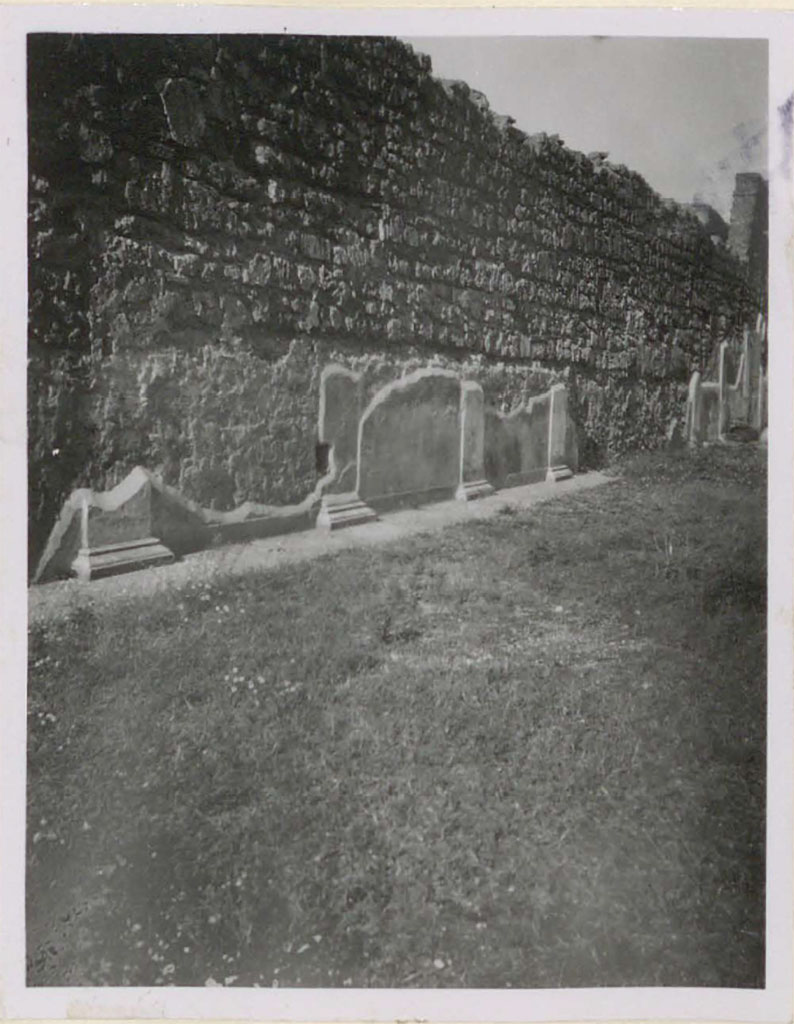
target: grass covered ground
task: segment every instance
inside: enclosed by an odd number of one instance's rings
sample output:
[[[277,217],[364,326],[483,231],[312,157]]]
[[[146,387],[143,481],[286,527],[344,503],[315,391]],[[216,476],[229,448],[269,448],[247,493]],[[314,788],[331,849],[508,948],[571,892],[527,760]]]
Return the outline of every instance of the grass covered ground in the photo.
[[[765,622],[765,470],[756,449],[715,449],[704,452],[644,456],[622,465],[618,482],[518,512],[383,546],[89,609],[33,628],[30,641],[28,799],[28,984],[170,984],[537,987],[600,985],[763,985]]]

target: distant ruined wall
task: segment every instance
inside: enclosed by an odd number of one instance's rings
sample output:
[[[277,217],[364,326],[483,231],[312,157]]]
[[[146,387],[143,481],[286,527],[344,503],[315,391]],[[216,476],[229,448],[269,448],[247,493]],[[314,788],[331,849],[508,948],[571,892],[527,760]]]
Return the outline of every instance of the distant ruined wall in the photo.
[[[741,261],[711,241],[696,215],[658,197],[637,173],[566,149],[554,136],[524,136],[465,85],[435,81],[428,61],[397,41],[376,38],[68,36],[39,35],[29,42],[30,191],[29,467],[32,557],[39,550],[65,496],[76,486],[110,487],[140,463],[203,505],[226,509],[246,499],[274,504],[300,500],[313,487],[319,375],[330,360],[364,371],[374,386],[432,361],[482,383],[488,404],[505,411],[559,379],[569,386],[583,464],[594,464],[611,453],[660,443],[672,418],[682,413],[687,380],[723,339],[736,340],[758,309]]]
[[[736,175],[736,185],[733,198],[728,243],[729,249],[745,268],[748,281],[756,295],[760,306],[765,312],[767,300],[768,258],[768,186],[761,174],[747,172]]]

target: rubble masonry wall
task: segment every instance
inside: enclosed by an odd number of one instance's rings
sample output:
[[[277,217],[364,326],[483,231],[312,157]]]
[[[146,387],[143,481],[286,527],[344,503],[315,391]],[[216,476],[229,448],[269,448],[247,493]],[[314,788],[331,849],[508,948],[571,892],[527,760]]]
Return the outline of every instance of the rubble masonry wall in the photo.
[[[735,341],[757,312],[740,263],[724,248],[714,246],[694,215],[656,195],[639,175],[569,150],[556,137],[522,135],[466,86],[434,80],[427,60],[395,40],[367,38],[39,35],[29,42],[30,192],[29,465],[32,558],[39,550],[67,493],[78,485],[109,488],[140,463],[202,505],[228,509],[245,500],[277,504],[301,500],[317,480],[315,445],[320,372],[332,360],[363,372],[370,391],[405,372],[434,363],[481,382],[488,404],[505,411],[557,380],[566,380],[580,434],[581,461],[592,466],[614,452],[658,444],[683,406],[689,376],[723,340]]]

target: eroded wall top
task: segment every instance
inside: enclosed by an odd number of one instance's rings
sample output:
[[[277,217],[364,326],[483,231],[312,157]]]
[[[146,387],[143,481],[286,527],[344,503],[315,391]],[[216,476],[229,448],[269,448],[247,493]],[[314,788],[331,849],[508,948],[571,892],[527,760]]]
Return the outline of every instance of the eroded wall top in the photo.
[[[554,136],[526,136],[489,110],[486,99],[463,84],[436,81],[427,60],[394,40],[296,37],[187,37],[33,36],[30,45],[32,328],[34,342],[102,352],[167,343],[191,347],[215,339],[238,339],[264,356],[276,355],[295,334],[345,338],[376,347],[417,339],[430,347],[473,350],[503,358],[569,362],[591,370],[685,378],[717,340],[734,332],[751,303],[738,262],[712,241],[694,214],[657,196],[639,175],[569,150]]]

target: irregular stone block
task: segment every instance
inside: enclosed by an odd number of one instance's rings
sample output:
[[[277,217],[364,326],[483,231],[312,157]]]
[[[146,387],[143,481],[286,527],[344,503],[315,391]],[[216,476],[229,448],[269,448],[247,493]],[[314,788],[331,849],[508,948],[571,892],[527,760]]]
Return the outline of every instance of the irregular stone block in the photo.
[[[460,435],[459,426],[460,382],[455,372],[437,369],[416,371],[384,388],[376,394],[361,417],[358,438],[358,470],[356,494],[376,510],[404,504],[417,504],[453,497],[460,481]]]
[[[161,99],[171,136],[177,142],[186,146],[196,146],[202,137],[206,126],[206,120],[199,95],[194,85],[185,78],[171,78],[166,81],[161,94]]]
[[[82,159],[89,163],[103,163],[109,161],[113,155],[113,147],[109,138],[103,133],[82,124],[79,131],[79,150]]]

